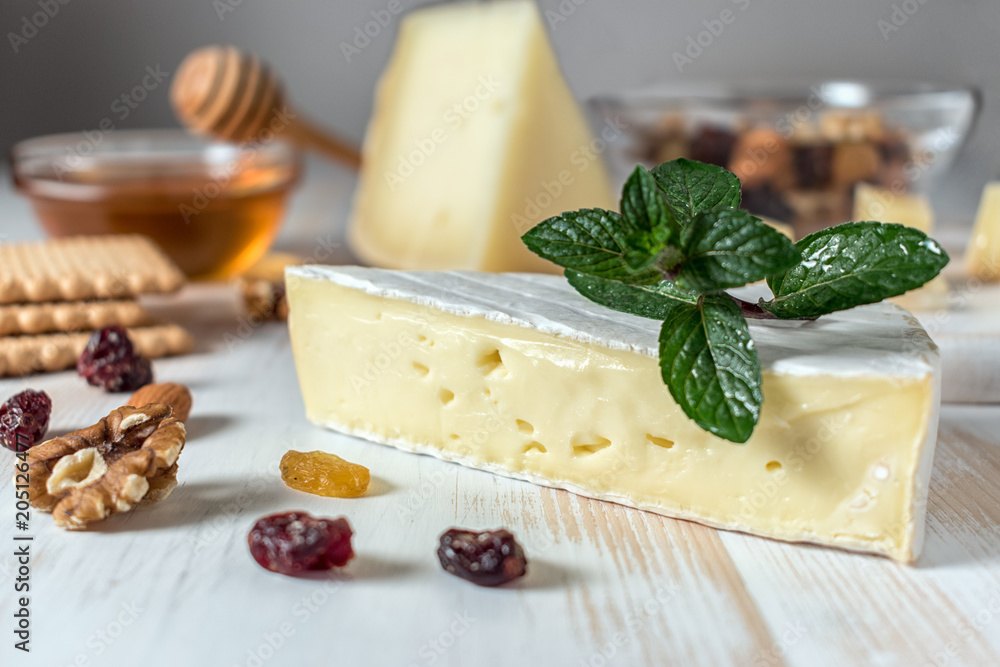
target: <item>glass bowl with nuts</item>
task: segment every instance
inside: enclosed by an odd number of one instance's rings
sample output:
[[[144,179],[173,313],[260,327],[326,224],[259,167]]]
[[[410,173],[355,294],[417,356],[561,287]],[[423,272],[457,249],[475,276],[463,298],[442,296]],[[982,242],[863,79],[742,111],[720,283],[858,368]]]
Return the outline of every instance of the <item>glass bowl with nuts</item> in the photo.
[[[849,81],[749,82],[662,86],[591,98],[591,106],[615,132],[605,145],[614,177],[623,182],[638,161],[650,167],[681,156],[721,166],[739,175],[743,185],[743,208],[756,215],[792,225],[799,237],[815,230],[852,219],[855,187],[861,182],[898,195],[927,189],[950,166],[967,137],[977,110],[977,95],[970,89],[934,83]]]

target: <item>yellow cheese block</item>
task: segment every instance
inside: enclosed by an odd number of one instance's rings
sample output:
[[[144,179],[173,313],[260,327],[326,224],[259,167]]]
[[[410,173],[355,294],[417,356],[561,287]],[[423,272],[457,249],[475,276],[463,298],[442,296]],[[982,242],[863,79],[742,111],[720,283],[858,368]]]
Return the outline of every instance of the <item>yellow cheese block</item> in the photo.
[[[889,300],[907,310],[914,312],[932,311],[945,309],[949,307],[950,284],[944,276],[938,275],[921,287],[890,299]]]
[[[881,189],[866,183],[860,183],[855,188],[854,221],[875,221],[901,224],[915,228],[927,234],[932,234],[934,221],[933,212],[925,195],[901,193],[897,194],[888,189]]]
[[[363,151],[363,163],[350,228],[350,242],[358,256],[375,265],[398,268],[561,271],[528,251],[518,237],[540,221],[566,210],[589,207],[618,208],[601,159],[609,141],[618,140],[622,129],[606,125],[600,137],[594,137],[562,76],[535,4],[526,0],[508,2],[474,3],[436,7],[413,12],[403,21],[394,53],[380,83]]]
[[[791,225],[775,220],[763,217],[760,219],[766,224],[782,234],[794,242],[796,239],[794,229]]]
[[[965,258],[966,267],[969,274],[981,280],[992,281],[1000,280],[1000,182],[988,183],[983,191]]]
[[[918,194],[897,193],[860,182],[855,189],[854,221],[873,221],[901,224],[918,229],[928,235],[932,234],[934,223],[933,212],[926,197]],[[949,288],[947,281],[939,275],[924,286],[892,299],[899,305],[909,310],[918,311],[936,310],[946,307]]]
[[[764,404],[757,430],[745,445],[734,445],[702,430],[684,415],[662,383],[657,358],[658,322],[610,311],[581,297],[560,277],[544,275],[390,271],[352,267],[293,267],[287,273],[292,344],[308,418],[314,423],[413,452],[429,454],[465,465],[675,517],[789,541],[804,541],[882,554],[907,562],[919,554],[939,403],[937,350],[910,314],[890,304],[864,307],[808,323],[756,322],[750,326],[763,367]]]

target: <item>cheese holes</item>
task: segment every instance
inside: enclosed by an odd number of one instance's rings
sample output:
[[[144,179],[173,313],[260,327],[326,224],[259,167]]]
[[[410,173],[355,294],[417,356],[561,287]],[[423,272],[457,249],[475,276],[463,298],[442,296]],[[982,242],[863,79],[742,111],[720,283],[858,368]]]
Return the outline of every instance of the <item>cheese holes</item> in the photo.
[[[499,349],[493,349],[492,351],[480,357],[477,363],[477,367],[482,375],[488,377],[501,377],[507,374]]]
[[[523,453],[527,454],[527,453],[535,451],[541,453],[546,453],[547,451],[544,445],[543,445],[537,441],[532,441],[523,447]]]
[[[429,367],[421,363],[417,362],[413,362],[412,365],[417,374],[418,377],[426,377],[430,371]]]
[[[528,422],[518,419],[517,418],[516,423],[517,427],[520,433],[526,435],[532,435],[534,432],[534,427]]]
[[[596,453],[608,447],[612,444],[610,440],[602,436],[590,437],[582,437],[574,435],[571,441],[574,456],[588,456]]]
[[[645,436],[648,441],[652,444],[656,446],[661,447],[665,449],[669,449],[674,446],[674,442],[666,438],[655,436],[651,434],[647,433]]]
[[[769,472],[774,473],[782,470],[782,465],[779,461],[773,460],[765,464],[765,469]]]
[[[447,406],[454,400],[455,396],[454,392],[444,388],[442,388],[439,393],[439,395],[442,405]]]

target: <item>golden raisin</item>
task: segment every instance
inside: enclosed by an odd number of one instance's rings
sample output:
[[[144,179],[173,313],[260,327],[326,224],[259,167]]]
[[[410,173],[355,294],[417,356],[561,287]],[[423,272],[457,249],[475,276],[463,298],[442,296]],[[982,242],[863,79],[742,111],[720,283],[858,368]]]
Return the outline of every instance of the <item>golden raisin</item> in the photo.
[[[361,496],[366,492],[370,482],[370,471],[363,466],[351,463],[335,455],[321,451],[301,452],[290,450],[281,459],[280,465],[282,480],[291,488],[317,495],[346,498]]]

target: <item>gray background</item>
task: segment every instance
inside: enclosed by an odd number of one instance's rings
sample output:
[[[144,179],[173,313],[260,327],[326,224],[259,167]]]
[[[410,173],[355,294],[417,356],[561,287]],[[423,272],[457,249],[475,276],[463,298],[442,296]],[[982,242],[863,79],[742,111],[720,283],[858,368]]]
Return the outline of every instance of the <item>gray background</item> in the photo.
[[[681,3],[658,0],[538,0],[541,9],[566,20],[549,21],[549,32],[571,87],[581,97],[661,80],[684,81],[741,78],[834,77],[926,79],[973,85],[982,91],[983,109],[972,138],[952,174],[933,194],[938,214],[947,219],[967,219],[974,210],[982,184],[1000,173],[1000,142],[994,130],[1000,117],[1000,48],[997,43],[1000,3],[995,0],[924,0],[805,2],[766,0],[713,0]],[[0,148],[5,152],[14,141],[38,134],[92,128],[109,116],[118,128],[174,126],[164,82],[122,121],[111,109],[115,100],[140,82],[148,65],[171,72],[189,50],[208,43],[231,43],[260,54],[284,76],[292,100],[302,111],[357,142],[362,137],[371,106],[373,88],[393,45],[398,16],[349,62],[340,48],[390,0],[283,0],[173,0],[169,2],[101,0],[4,0],[0,5],[0,26],[5,37],[0,45]],[[670,57],[724,9],[735,10],[736,20],[681,74]],[[22,32],[24,18],[41,11],[40,1],[59,11],[15,52],[9,34]],[[884,37],[877,23],[905,5],[911,13],[901,27]],[[428,3],[424,0],[399,0],[406,10]]]

